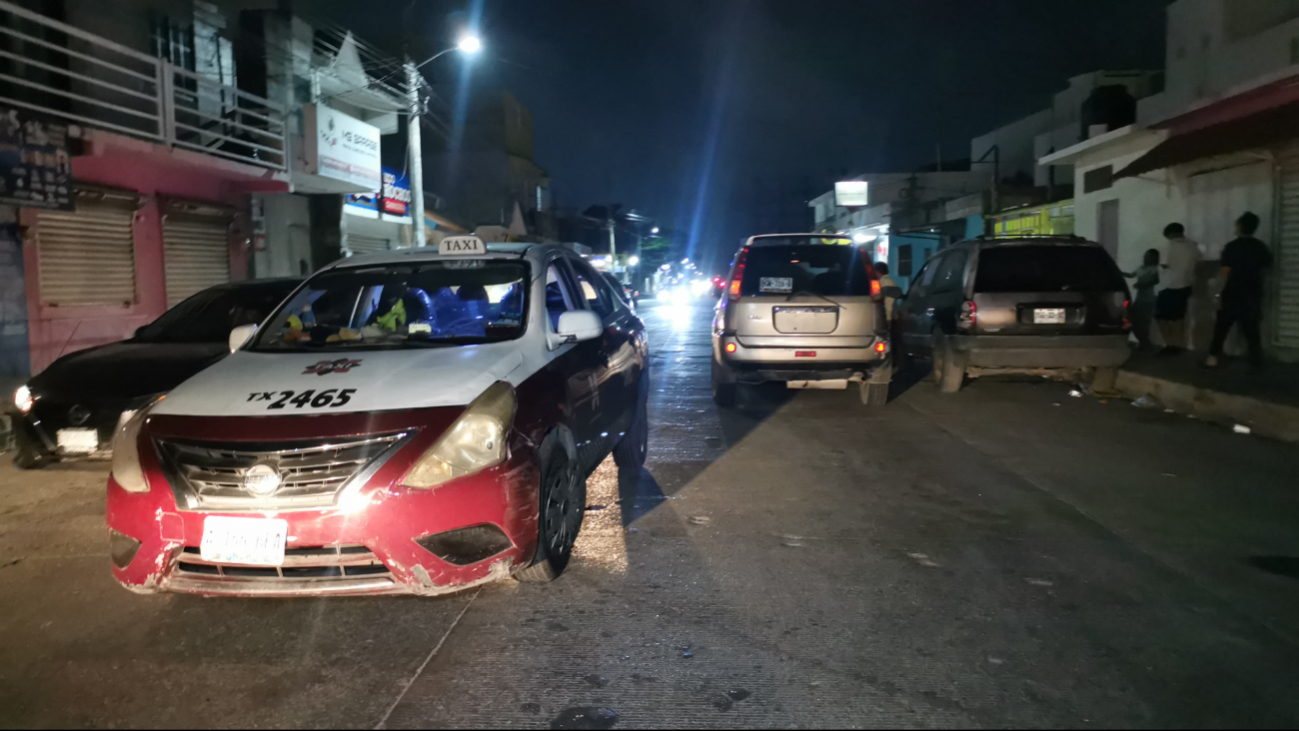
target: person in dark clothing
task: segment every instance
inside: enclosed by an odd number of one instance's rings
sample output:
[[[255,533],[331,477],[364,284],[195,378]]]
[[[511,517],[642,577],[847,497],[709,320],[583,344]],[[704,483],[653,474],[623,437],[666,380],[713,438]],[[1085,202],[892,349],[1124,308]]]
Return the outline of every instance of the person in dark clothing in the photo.
[[[1220,302],[1209,356],[1203,365],[1216,368],[1223,353],[1223,347],[1232,326],[1237,324],[1247,343],[1250,364],[1257,368],[1263,364],[1260,328],[1263,307],[1265,271],[1272,265],[1273,257],[1267,245],[1253,236],[1259,225],[1259,217],[1247,211],[1236,222],[1237,237],[1225,246],[1221,255],[1221,263],[1225,284],[1219,296]]]
[[[1143,265],[1135,271],[1130,273],[1125,272],[1124,277],[1135,278],[1134,288],[1136,295],[1131,307],[1131,317],[1134,333],[1141,348],[1151,345],[1150,333],[1156,305],[1155,287],[1160,283],[1159,267],[1160,263],[1160,252],[1153,248],[1146,251],[1143,258]]]

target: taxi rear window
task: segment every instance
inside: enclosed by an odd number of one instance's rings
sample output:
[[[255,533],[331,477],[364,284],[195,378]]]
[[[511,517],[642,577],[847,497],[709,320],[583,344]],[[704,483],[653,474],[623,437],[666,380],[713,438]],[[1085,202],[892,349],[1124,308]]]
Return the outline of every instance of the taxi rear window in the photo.
[[[415,348],[478,344],[519,338],[524,332],[529,270],[527,263],[477,259],[332,270],[312,278],[271,318],[269,326],[260,332],[252,349],[265,351]]]

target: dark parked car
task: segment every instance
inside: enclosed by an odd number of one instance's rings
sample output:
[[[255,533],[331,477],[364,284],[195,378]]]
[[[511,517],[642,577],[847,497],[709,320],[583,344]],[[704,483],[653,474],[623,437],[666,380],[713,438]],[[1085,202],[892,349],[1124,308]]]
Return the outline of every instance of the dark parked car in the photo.
[[[1096,386],[1111,389],[1118,369],[1130,356],[1128,316],[1129,294],[1124,278],[1110,255],[1098,244],[1073,236],[1003,238],[982,237],[945,248],[929,259],[912,280],[911,289],[895,307],[896,331],[908,353],[932,354],[935,378],[943,392],[956,392],[966,377],[998,372],[1091,371]]]
[[[34,377],[15,394],[17,445],[14,464],[25,469],[40,467],[52,461],[107,456],[114,432],[123,413],[141,408],[195,374],[231,353],[227,340],[233,327],[260,322],[301,283],[295,279],[274,279],[225,284],[201,291],[167,311],[151,324],[139,328],[132,339],[66,354]]]

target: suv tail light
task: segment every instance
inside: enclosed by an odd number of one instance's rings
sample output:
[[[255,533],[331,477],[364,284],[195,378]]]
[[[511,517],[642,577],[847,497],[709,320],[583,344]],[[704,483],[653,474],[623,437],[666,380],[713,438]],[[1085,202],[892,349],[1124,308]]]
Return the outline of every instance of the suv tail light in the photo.
[[[974,301],[966,301],[962,303],[957,325],[959,329],[974,329],[977,324],[977,307]]]
[[[1130,330],[1132,326],[1132,322],[1130,318],[1130,300],[1126,300],[1123,302],[1122,315],[1122,326],[1125,331]]]
[[[737,256],[735,268],[729,287],[728,298],[732,301],[738,300],[740,296],[748,248],[743,248]]]

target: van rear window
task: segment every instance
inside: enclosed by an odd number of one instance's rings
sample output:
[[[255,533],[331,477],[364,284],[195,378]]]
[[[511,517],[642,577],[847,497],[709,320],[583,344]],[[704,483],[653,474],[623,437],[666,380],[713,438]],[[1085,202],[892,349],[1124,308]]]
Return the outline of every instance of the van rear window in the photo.
[[[980,253],[974,291],[986,293],[1083,291],[1125,291],[1125,283],[1117,267],[1107,252],[1099,247],[1050,245],[1016,245],[985,248]]]
[[[839,245],[768,245],[751,248],[747,255],[741,289],[741,296],[811,294],[825,296],[868,296],[870,292],[870,278],[869,259],[865,258],[863,250],[855,246]]]

